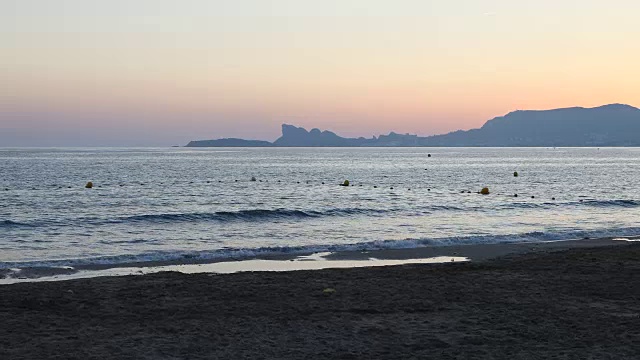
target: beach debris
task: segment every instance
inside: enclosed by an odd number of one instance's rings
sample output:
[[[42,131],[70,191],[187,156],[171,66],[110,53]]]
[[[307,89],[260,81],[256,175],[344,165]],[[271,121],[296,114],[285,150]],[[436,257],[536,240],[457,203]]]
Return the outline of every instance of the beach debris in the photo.
[[[489,188],[488,187],[484,187],[480,192],[480,194],[485,195],[486,195],[490,194]]]
[[[251,181],[253,182],[257,181],[255,177],[251,177]]]
[[[513,174],[514,177],[518,177],[519,175],[517,171],[516,170]]]
[[[342,186],[346,186],[344,187],[350,186],[350,184],[349,180],[343,180],[345,181],[341,184],[339,185]]]
[[[89,189],[93,188],[93,183],[90,181],[86,183],[85,188]]]
[[[323,290],[323,294],[328,296],[333,294],[337,292],[336,291],[334,288],[326,288]]]

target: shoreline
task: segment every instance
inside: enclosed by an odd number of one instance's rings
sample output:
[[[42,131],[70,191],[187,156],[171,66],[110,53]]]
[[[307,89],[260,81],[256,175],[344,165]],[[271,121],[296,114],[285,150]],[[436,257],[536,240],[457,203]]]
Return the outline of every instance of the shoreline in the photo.
[[[426,263],[444,263],[452,261],[467,261],[478,262],[505,256],[537,252],[559,251],[574,248],[612,246],[621,245],[625,242],[611,237],[607,238],[534,242],[474,244],[417,247],[360,251],[353,250],[321,253],[268,254],[252,257],[216,258],[212,259],[188,258],[175,260],[86,265],[58,267],[34,267],[18,269],[0,269],[0,286],[23,282],[60,281],[97,277],[112,276],[143,275],[167,271],[175,271],[185,273],[227,273],[242,272],[319,270],[333,268],[368,267]],[[639,240],[640,236],[623,238],[630,241]]]
[[[248,272],[225,275],[166,272],[141,276],[102,277],[56,282],[22,283],[0,287],[0,358],[15,359],[50,358],[182,358],[199,359],[214,358],[345,359],[374,358],[378,359],[423,358],[427,359],[634,358],[640,357],[640,284],[636,281],[640,265],[640,243],[620,241],[608,245],[601,239],[590,246],[585,242],[569,248],[555,244],[542,246],[540,251],[514,252],[500,257],[462,263],[280,272]]]

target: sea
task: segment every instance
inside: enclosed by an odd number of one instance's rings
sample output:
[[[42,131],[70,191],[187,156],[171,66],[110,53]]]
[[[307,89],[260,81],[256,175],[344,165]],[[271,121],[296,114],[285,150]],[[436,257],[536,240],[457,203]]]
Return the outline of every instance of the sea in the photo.
[[[460,245],[465,244],[546,241],[640,235],[640,148],[28,148],[0,148],[0,269],[93,265],[112,265],[140,262],[249,258],[268,255]],[[483,187],[489,188],[489,195],[478,194]],[[340,186],[347,179],[350,186]],[[93,188],[84,187],[91,180]]]

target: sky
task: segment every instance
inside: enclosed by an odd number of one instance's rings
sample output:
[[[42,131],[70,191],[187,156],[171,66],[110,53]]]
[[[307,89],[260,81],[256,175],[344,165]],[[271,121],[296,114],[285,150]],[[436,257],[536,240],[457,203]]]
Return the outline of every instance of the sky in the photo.
[[[487,120],[519,109],[545,109],[576,106],[590,107],[619,102],[640,107],[640,1],[631,0],[241,0],[0,0],[0,146],[156,146],[183,145],[190,140],[229,137],[274,140],[279,136],[281,123],[332,130],[343,136],[371,136],[392,131],[425,135],[479,127]]]

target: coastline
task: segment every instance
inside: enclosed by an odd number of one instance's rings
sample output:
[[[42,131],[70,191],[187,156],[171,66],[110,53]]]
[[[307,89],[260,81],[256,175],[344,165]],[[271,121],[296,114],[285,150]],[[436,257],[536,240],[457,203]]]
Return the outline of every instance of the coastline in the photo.
[[[463,263],[284,272],[240,273],[230,275],[163,273],[140,276],[104,277],[57,282],[29,283],[0,286],[0,357],[15,359],[64,357],[69,358],[303,358],[333,359],[378,358],[479,358],[506,359],[529,358],[637,358],[640,354],[640,304],[640,286],[635,280],[640,269],[640,243],[619,241],[609,245],[580,243],[570,247],[552,246],[539,251],[511,252],[501,257]]]
[[[162,272],[203,273],[226,273],[244,272],[318,270],[334,268],[372,267],[427,263],[428,264],[461,261],[484,261],[499,257],[535,252],[546,252],[563,250],[574,248],[612,246],[621,245],[625,242],[611,237],[606,238],[534,242],[500,243],[428,246],[401,248],[389,248],[369,250],[350,250],[321,253],[306,252],[285,254],[264,254],[255,256],[224,258],[190,258],[107,264],[94,264],[58,267],[29,267],[17,269],[0,269],[0,286],[22,282],[63,281],[96,277],[113,276],[144,275]],[[640,239],[640,236],[623,238],[632,241]]]

